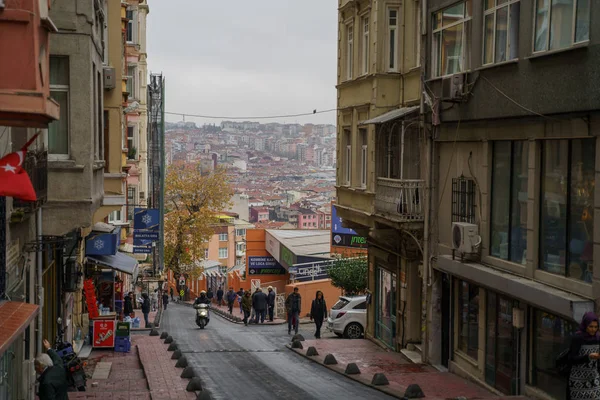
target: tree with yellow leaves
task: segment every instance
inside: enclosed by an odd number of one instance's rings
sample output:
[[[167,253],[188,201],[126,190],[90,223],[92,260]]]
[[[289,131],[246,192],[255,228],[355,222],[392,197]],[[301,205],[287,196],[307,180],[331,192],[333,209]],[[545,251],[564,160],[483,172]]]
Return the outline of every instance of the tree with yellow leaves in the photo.
[[[165,199],[165,227],[164,238],[165,264],[166,268],[172,270],[176,275],[185,274],[193,278],[197,277],[203,272],[200,263],[204,258],[204,250],[207,246],[209,240],[214,233],[214,224],[217,220],[217,214],[227,207],[233,193],[226,170],[221,167],[208,173],[202,171],[199,164],[180,164],[170,165],[166,176]]]

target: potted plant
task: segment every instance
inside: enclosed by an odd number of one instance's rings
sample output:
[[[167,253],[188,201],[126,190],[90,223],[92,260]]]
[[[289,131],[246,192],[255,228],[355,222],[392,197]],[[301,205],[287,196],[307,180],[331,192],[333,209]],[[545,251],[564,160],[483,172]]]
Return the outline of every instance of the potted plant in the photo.
[[[133,146],[134,147],[129,148],[128,151],[128,156],[127,154],[128,159],[133,160],[137,159],[136,158],[137,152],[137,148]]]

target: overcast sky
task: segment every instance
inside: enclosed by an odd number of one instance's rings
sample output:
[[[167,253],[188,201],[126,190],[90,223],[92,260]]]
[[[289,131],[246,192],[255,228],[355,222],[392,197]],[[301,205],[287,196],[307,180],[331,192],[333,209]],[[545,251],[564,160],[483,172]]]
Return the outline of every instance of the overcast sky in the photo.
[[[260,0],[256,1],[240,0],[148,0],[150,10],[147,33],[148,68],[152,72],[163,72],[166,79],[166,111],[217,116],[264,116],[294,114],[336,108],[336,80],[337,0]],[[314,116],[261,121],[265,122],[306,123],[335,123],[335,111]],[[219,124],[221,120],[210,120],[186,117],[186,121],[193,121],[199,124],[210,122]],[[168,121],[183,120],[178,116],[167,116]]]

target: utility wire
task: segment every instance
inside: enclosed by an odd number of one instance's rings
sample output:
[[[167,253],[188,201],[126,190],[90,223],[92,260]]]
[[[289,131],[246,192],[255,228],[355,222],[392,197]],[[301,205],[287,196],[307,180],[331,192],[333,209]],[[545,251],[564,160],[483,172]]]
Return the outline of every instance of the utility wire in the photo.
[[[174,115],[179,115],[185,117],[193,117],[211,119],[234,120],[247,120],[270,119],[291,118],[296,117],[307,116],[325,113],[333,112],[339,110],[336,108],[332,108],[334,109],[329,109],[320,111],[314,110],[311,112],[304,113],[283,115],[263,116],[248,116],[244,117],[234,116],[213,116],[193,114],[184,113],[176,112],[169,112],[165,111],[165,114]]]

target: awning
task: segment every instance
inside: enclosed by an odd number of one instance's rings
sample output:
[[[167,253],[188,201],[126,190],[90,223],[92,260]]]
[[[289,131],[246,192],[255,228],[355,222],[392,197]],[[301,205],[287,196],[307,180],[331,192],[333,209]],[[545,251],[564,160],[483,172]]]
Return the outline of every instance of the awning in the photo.
[[[358,124],[360,125],[377,124],[381,124],[387,122],[403,117],[416,111],[421,107],[418,106],[414,106],[410,107],[407,107],[396,109],[369,120],[363,121]]]
[[[505,272],[477,263],[463,263],[458,260],[452,260],[451,256],[441,256],[438,260],[435,268],[457,277],[491,289],[511,297],[521,300],[531,305],[571,319],[580,322],[585,312],[594,311],[594,302],[578,296],[535,281]]]
[[[101,266],[111,268],[130,275],[133,277],[133,281],[135,282],[137,278],[138,274],[138,261],[127,255],[123,253],[117,251],[116,255],[105,255],[87,256],[88,260],[97,264]]]
[[[39,311],[38,305],[20,302],[5,301],[0,303],[0,321],[3,321],[0,325],[0,355],[2,355],[20,335],[24,332],[37,315]]]

